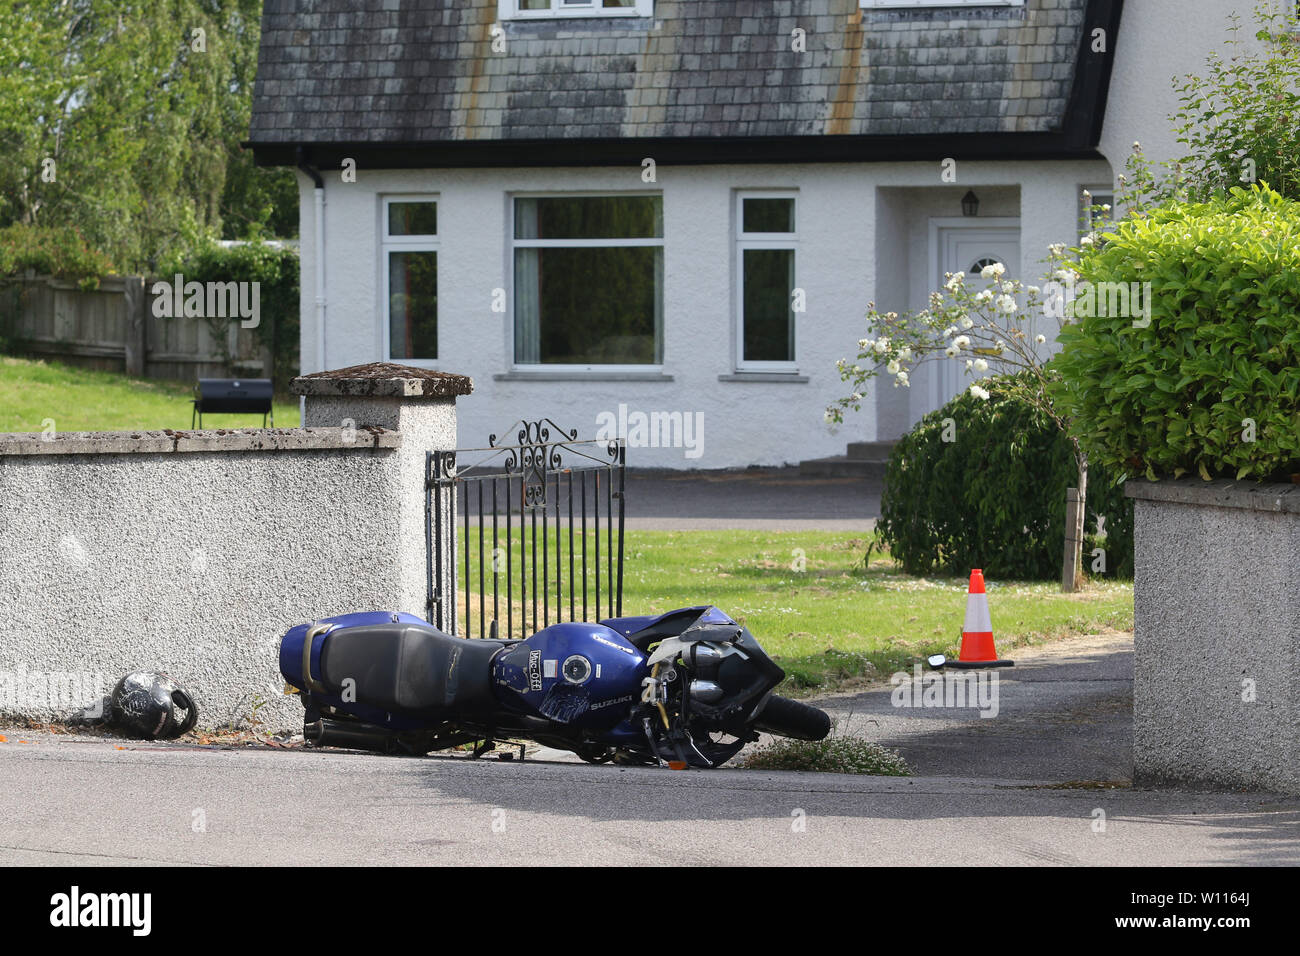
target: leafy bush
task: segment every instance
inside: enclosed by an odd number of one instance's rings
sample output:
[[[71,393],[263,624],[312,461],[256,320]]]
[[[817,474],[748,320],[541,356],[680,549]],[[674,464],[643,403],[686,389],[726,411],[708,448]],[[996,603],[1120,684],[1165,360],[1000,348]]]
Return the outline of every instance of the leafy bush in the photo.
[[[163,264],[160,275],[165,280],[175,273],[183,274],[185,281],[260,282],[260,323],[255,330],[259,342],[270,349],[273,357],[272,377],[277,389],[285,388],[291,378],[298,374],[300,341],[299,258],[296,250],[257,242],[228,247],[211,242],[198,245],[190,254]]]
[[[878,527],[892,554],[909,574],[964,574],[977,567],[995,577],[1049,580],[1060,576],[1065,532],[1065,490],[1077,484],[1077,471],[1069,439],[1046,415],[1010,394],[1005,379],[986,379],[991,398],[983,401],[967,391],[927,416],[894,447],[888,465]],[[1097,545],[1106,549],[1105,573],[1132,577],[1132,507],[1111,475],[1094,466],[1089,468],[1085,528],[1096,529],[1096,515],[1104,516],[1105,542],[1084,542],[1084,567],[1093,565],[1087,556]]]
[[[75,281],[85,290],[97,287],[100,277],[115,272],[113,264],[107,256],[90,246],[77,230],[67,227],[39,227],[23,224],[14,224],[0,230],[0,276],[14,276],[30,269],[41,275],[51,275]]]
[[[1198,474],[1203,478],[1283,479],[1300,469],[1300,205],[1257,185],[1198,204],[1171,202],[1145,216],[1122,221],[1099,245],[1083,251],[1078,268],[1083,279],[1093,282],[1150,282],[1150,324],[1122,315],[1089,315],[1067,325],[1059,337],[1064,349],[1054,362],[1061,375],[1054,398],[1073,420],[1091,459],[1116,471],[1156,478]]]

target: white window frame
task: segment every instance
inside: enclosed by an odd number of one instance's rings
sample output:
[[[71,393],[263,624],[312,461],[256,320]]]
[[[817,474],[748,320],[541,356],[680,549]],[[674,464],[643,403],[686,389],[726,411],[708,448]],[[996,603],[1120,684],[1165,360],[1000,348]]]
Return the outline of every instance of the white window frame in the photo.
[[[735,261],[733,286],[734,292],[735,369],[739,372],[798,373],[799,339],[797,318],[793,317],[795,342],[794,359],[780,362],[745,360],[744,355],[744,252],[749,249],[790,249],[794,251],[795,267],[794,288],[799,288],[799,229],[801,222],[797,189],[780,190],[737,190],[735,194],[734,219]],[[748,199],[789,199],[794,201],[795,231],[779,233],[745,233],[744,228],[744,201]]]
[[[508,194],[507,250],[508,308],[508,350],[512,372],[547,373],[561,376],[581,373],[612,374],[663,373],[663,363],[629,364],[597,364],[519,363],[515,353],[515,302],[515,251],[519,248],[573,248],[652,247],[665,248],[666,237],[620,239],[516,239],[516,200],[529,198],[570,199],[624,196],[664,198],[659,191],[596,191],[584,190],[556,192],[518,192]],[[662,355],[665,342],[657,344]],[[667,336],[666,314],[663,335]],[[662,289],[659,296],[664,297],[667,289]],[[663,231],[667,232],[666,222]]]
[[[441,318],[441,259],[438,235],[406,235],[390,236],[389,231],[389,207],[394,203],[433,203],[437,209],[439,231],[441,227],[440,198],[438,194],[395,194],[381,196],[380,211],[380,308],[383,342],[382,353],[386,362],[396,361],[413,367],[436,368],[440,362],[443,349]],[[394,251],[409,252],[434,252],[438,254],[439,308],[435,320],[438,330],[438,358],[408,358],[394,359],[391,352],[390,279],[389,253]]]
[[[860,0],[860,8],[865,9],[928,7],[991,6],[1023,6],[1026,0]]]
[[[1113,185],[1105,184],[1098,184],[1094,185],[1084,184],[1079,187],[1078,199],[1081,214],[1080,219],[1086,205],[1096,205],[1098,198],[1109,197],[1109,203],[1111,207],[1109,222],[1113,223],[1118,221],[1117,203],[1118,194]],[[1084,229],[1084,223],[1080,221],[1079,235],[1080,239],[1091,232],[1097,231],[1097,224],[1096,220],[1090,220]],[[1092,202],[1086,204],[1083,199],[1083,194],[1085,190],[1090,193],[1093,198]]]
[[[498,19],[504,20],[559,18],[648,17],[653,17],[653,0],[636,0],[634,7],[616,8],[605,8],[601,6],[601,0],[551,0],[550,9],[536,10],[520,9],[519,0],[498,0]]]

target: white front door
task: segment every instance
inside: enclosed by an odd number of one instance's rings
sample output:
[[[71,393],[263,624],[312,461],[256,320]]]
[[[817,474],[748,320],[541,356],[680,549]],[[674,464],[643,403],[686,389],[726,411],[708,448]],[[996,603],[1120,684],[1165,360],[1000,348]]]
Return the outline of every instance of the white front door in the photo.
[[[948,273],[965,272],[968,286],[978,290],[988,283],[979,276],[985,266],[995,263],[1005,265],[1007,277],[1017,278],[1020,270],[1020,229],[1018,220],[1001,218],[995,220],[946,220],[932,223],[932,261],[936,265],[932,289],[942,289]],[[933,362],[921,413],[926,413],[942,407],[960,391],[968,387],[975,377],[965,370],[966,355],[959,360],[937,359]]]

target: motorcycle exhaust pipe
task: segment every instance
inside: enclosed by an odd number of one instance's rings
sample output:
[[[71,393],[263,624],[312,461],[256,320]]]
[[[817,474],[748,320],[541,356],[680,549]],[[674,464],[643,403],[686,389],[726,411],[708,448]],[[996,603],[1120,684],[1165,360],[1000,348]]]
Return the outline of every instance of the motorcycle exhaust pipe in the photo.
[[[396,734],[385,729],[323,718],[305,725],[303,731],[305,740],[319,747],[336,747],[365,750],[389,754],[400,749]]]

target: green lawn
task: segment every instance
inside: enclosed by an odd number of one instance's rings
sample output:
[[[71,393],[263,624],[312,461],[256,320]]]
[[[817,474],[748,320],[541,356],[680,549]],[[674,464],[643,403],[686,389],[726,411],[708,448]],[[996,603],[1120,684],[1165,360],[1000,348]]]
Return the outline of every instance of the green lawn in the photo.
[[[53,420],[53,428],[58,432],[177,429],[190,429],[193,391],[193,383],[131,379],[116,373],[94,371],[55,363],[0,355],[0,432],[43,432],[45,419]],[[261,427],[260,415],[208,415],[204,417],[204,428],[238,428]],[[275,402],[276,427],[298,427],[300,420],[297,402]]]
[[[956,653],[964,615],[966,579],[914,578],[899,573],[888,557],[875,553],[869,570],[862,567],[868,541],[842,532],[627,531],[624,614],[651,614],[690,604],[714,603],[747,625],[790,675],[788,690],[831,685],[865,675],[886,675],[932,652]],[[143,380],[0,355],[0,431],[40,431],[46,418],[60,431],[189,428],[191,385]],[[1059,636],[1133,627],[1132,584],[1101,579],[1077,595],[1062,595],[1055,584],[989,580],[987,584],[997,646],[1004,655],[1017,646]],[[213,427],[253,427],[261,424],[257,416],[207,416],[204,424]],[[276,403],[276,425],[293,428],[299,424],[297,404]],[[471,536],[471,565],[477,568],[476,537]],[[477,601],[472,622],[477,633]]]
[[[664,531],[627,530],[623,614],[653,614],[692,604],[713,603],[746,624],[789,674],[789,689],[830,686],[863,676],[884,676],[932,653],[957,654],[966,601],[968,578],[916,578],[901,573],[889,557],[874,552],[869,570],[863,568],[866,538],[838,532]],[[1016,582],[993,579],[986,581],[997,649],[1003,656],[1016,647],[1057,637],[1133,627],[1132,583],[1097,579],[1078,594],[1063,595],[1053,582]],[[470,535],[471,589],[477,591],[477,532]],[[479,633],[478,599],[470,609],[473,632]],[[514,623],[519,626],[518,590],[516,586]],[[803,571],[794,569],[801,555]]]

